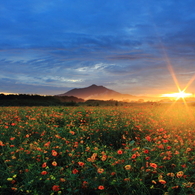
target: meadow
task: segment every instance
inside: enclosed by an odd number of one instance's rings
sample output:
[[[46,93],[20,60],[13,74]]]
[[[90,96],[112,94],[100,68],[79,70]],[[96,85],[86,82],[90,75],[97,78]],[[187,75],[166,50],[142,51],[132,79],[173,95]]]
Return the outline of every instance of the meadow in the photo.
[[[49,195],[62,194],[75,195],[79,194],[88,195],[156,195],[195,195],[195,106],[192,105],[187,107],[181,104],[170,105],[148,104],[135,104],[127,106],[119,106],[89,107],[85,106],[73,107],[54,106],[50,107],[0,107],[0,194],[5,195],[27,194],[38,195]]]

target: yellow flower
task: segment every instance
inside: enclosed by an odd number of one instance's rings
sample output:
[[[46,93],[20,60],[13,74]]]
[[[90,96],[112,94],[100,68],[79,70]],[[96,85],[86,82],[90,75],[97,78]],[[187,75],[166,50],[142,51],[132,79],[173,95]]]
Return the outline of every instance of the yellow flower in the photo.
[[[131,169],[131,165],[127,165],[123,168],[125,168],[125,170],[130,170]]]

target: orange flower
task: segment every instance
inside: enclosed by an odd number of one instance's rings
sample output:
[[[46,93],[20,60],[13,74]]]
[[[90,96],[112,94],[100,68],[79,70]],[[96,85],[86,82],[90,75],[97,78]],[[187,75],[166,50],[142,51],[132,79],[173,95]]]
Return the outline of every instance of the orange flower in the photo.
[[[161,180],[160,178],[159,183],[164,184],[166,184],[166,181],[162,179]]]
[[[52,150],[52,156],[57,156],[59,154],[54,150]]]
[[[60,182],[65,182],[66,180],[64,178],[60,178]]]
[[[83,162],[78,162],[78,165],[82,167],[83,166],[86,164]]]
[[[59,191],[60,189],[59,185],[54,185],[52,188],[53,191]]]
[[[100,168],[99,169],[98,167],[97,172],[101,174],[102,173],[104,172],[104,169]]]
[[[99,191],[100,190],[104,190],[104,186],[103,185],[99,185],[101,186],[98,186]]]
[[[3,142],[1,140],[0,142],[0,146],[4,146]]]
[[[73,131],[69,131],[70,134],[74,135],[76,133]]]
[[[11,137],[10,140],[14,140],[15,138],[16,137]]]
[[[179,179],[180,178],[184,175],[184,172],[182,171],[180,171],[176,173],[176,175]]]
[[[131,165],[127,165],[123,168],[125,168],[125,170],[130,170],[131,169]]]
[[[50,141],[46,143],[45,142],[44,146],[47,147],[50,145]]]
[[[107,158],[106,154],[105,156],[104,154],[101,159],[103,161],[105,161]]]
[[[167,176],[174,177],[176,175],[173,173],[167,173]]]
[[[57,162],[55,161],[53,161],[52,164],[53,166],[57,166]]]
[[[153,163],[150,163],[150,167],[153,167],[155,170],[157,168],[157,164]]]

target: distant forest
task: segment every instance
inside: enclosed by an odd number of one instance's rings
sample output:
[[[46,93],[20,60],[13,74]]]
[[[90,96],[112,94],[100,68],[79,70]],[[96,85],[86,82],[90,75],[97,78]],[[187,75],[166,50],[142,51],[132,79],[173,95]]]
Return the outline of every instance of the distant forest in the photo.
[[[85,101],[84,99],[75,97],[73,96],[45,96],[34,94],[11,94],[7,95],[3,94],[0,94],[0,106],[78,106],[82,105],[91,106],[116,106],[128,104],[128,103],[116,101],[117,100],[106,100],[108,101],[102,100],[89,100]]]
[[[26,94],[17,94],[19,95],[13,94],[6,95],[4,94],[0,94],[0,106],[58,106],[62,105],[67,106],[74,106],[78,104],[80,102],[84,102],[84,100],[83,99],[72,96],[46,96]]]

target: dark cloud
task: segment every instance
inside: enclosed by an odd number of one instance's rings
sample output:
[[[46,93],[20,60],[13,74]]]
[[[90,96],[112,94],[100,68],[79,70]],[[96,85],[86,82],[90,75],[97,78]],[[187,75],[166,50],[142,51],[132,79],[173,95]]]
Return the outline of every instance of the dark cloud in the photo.
[[[131,88],[133,93],[143,93],[154,88],[156,92],[165,89],[174,89],[174,83],[167,67],[168,63],[172,65],[176,75],[182,86],[188,82],[195,72],[195,40],[194,36],[195,30],[195,17],[194,10],[195,2],[192,0],[161,0],[157,1],[151,0],[125,1],[113,0],[112,2],[100,0],[85,1],[59,0],[55,1],[51,0],[18,0],[0,1],[0,66],[1,70],[0,75],[0,81],[4,84],[0,86],[0,91],[13,91],[25,91],[34,93],[34,91],[50,92],[55,91],[77,87],[84,87],[94,83],[106,86],[110,88],[126,91]],[[169,88],[165,86],[172,86]]]

